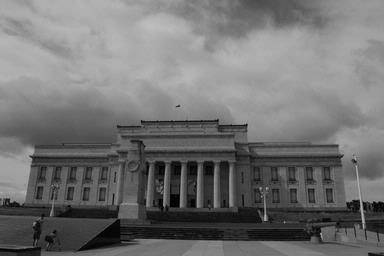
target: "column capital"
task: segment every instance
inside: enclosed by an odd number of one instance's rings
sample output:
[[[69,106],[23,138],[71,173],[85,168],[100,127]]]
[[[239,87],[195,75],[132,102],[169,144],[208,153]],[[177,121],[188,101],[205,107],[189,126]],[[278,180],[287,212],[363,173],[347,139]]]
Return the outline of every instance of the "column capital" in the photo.
[[[174,161],[170,160],[165,160],[163,161],[165,165],[169,165]]]
[[[215,165],[218,164],[219,164],[223,161],[221,160],[212,160],[212,161]]]

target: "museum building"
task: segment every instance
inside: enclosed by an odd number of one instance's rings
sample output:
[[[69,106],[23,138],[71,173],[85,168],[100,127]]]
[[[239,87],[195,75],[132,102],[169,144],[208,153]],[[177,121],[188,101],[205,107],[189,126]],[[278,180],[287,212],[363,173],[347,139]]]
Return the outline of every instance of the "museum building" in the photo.
[[[320,208],[335,209],[345,207],[345,192],[341,159],[342,155],[337,144],[314,144],[307,142],[248,142],[247,133],[247,124],[235,125],[220,124],[218,120],[189,120],[185,121],[141,121],[140,125],[117,126],[117,138],[115,143],[103,144],[82,144],[36,145],[33,153],[25,205],[30,206],[49,206],[54,199],[57,205],[70,205],[74,207],[108,207],[113,208],[121,204],[133,194],[138,193],[125,188],[126,183],[138,178],[139,189],[137,203],[147,207],[168,206],[172,208],[211,208],[262,207],[263,201],[260,189],[268,187],[267,204],[269,208]],[[136,178],[131,171],[133,162],[128,162],[124,145],[129,141],[140,141],[143,145],[145,166]]]

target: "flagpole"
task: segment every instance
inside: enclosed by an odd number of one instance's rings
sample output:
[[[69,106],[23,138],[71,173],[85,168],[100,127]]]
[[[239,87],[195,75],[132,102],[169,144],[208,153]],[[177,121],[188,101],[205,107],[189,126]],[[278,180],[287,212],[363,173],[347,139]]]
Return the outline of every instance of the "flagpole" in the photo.
[[[180,112],[176,110],[181,108],[181,105],[179,104],[175,106],[175,113],[176,113],[175,117],[176,121],[179,117],[178,113]]]
[[[365,231],[366,229],[366,223],[364,213],[364,209],[363,204],[361,191],[360,186],[359,176],[358,169],[357,159],[356,155],[353,155],[353,157],[352,161],[355,166],[357,181],[358,190],[359,196],[360,208],[362,223],[362,227]]]

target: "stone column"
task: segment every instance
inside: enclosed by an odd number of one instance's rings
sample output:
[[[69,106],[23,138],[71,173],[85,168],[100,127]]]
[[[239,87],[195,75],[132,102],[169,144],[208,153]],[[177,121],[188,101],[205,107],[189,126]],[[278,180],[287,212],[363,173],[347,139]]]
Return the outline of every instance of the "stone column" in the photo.
[[[229,163],[229,207],[235,207],[237,206],[236,193],[237,195],[236,186],[237,182],[236,177],[235,164],[236,163],[232,161],[230,162]]]
[[[203,162],[198,162],[197,165],[197,188],[196,203],[196,207],[199,208],[203,208],[204,206],[204,177],[203,166]]]
[[[214,164],[214,181],[213,202],[213,207],[216,208],[220,208],[221,206],[221,199],[220,180],[220,163],[219,161],[215,161]]]
[[[116,204],[119,205],[122,203],[123,199],[123,193],[124,175],[124,161],[119,161],[118,172],[116,191]]]
[[[171,179],[171,162],[165,162],[165,166],[164,181],[163,199],[163,206],[170,206],[170,189],[171,183],[170,185]]]
[[[181,168],[180,185],[180,208],[186,208],[187,206],[187,162],[182,162],[181,164]]]
[[[154,192],[155,174],[155,162],[149,162],[149,165],[147,185],[146,203],[146,207],[151,207],[153,206]]]

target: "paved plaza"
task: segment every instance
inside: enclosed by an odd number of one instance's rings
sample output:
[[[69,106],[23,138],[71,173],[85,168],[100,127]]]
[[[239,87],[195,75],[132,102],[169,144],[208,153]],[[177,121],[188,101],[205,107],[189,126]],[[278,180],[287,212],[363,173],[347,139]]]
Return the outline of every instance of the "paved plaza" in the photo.
[[[50,252],[42,251],[42,255],[47,256],[110,256],[123,256],[127,255],[132,256],[192,256],[254,256],[321,256],[325,255],[332,256],[353,256],[368,255],[368,252],[373,252],[384,251],[384,248],[359,244],[346,244],[334,243],[312,244],[309,242],[289,242],[267,241],[206,241],[184,240],[159,240],[151,239],[141,240],[137,240],[119,245],[111,246],[98,249],[76,252]]]

